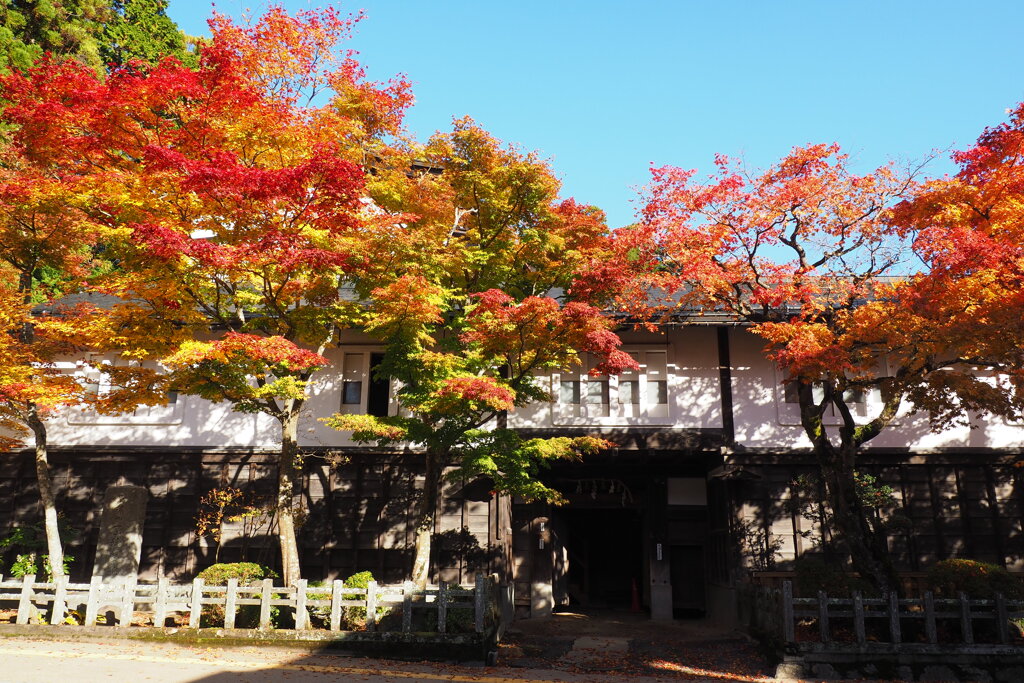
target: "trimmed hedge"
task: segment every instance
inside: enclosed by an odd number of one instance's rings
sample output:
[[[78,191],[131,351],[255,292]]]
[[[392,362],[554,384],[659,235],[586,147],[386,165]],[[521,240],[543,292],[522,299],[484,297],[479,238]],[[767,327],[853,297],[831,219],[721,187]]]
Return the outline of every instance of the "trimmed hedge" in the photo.
[[[938,562],[928,570],[928,583],[933,592],[939,597],[954,598],[962,591],[972,598],[984,599],[993,598],[998,592],[1011,599],[1024,599],[1024,582],[1001,566],[969,559],[950,559]]]

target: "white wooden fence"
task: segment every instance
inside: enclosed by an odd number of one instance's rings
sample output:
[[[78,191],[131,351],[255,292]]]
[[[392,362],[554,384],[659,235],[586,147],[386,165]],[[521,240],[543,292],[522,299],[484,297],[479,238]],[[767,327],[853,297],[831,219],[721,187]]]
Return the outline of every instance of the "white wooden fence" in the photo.
[[[153,626],[163,626],[168,617],[178,613],[190,628],[199,628],[204,608],[219,607],[223,609],[223,628],[235,628],[238,608],[251,605],[259,607],[258,629],[273,629],[272,607],[289,609],[294,617],[294,629],[301,630],[311,629],[310,610],[320,608],[321,613],[330,612],[327,621],[329,631],[341,631],[343,612],[346,608],[364,608],[367,631],[377,631],[380,612],[401,611],[401,632],[412,632],[414,609],[436,613],[436,632],[446,633],[451,623],[452,610],[462,609],[473,615],[472,627],[478,634],[484,631],[490,603],[496,596],[496,578],[477,574],[475,588],[466,590],[441,582],[422,591],[409,582],[403,585],[380,585],[371,581],[367,588],[346,588],[339,579],[323,586],[309,586],[305,579],[290,587],[274,586],[271,578],[254,585],[239,585],[236,578],[221,586],[207,585],[199,577],[190,584],[173,584],[164,580],[154,583],[104,583],[102,577],[93,577],[90,583],[70,583],[66,576],[55,582],[36,582],[34,576],[4,581],[0,575],[0,601],[18,601],[16,624],[38,623],[47,613],[49,624],[63,624],[70,611],[84,606],[83,626],[95,626],[101,611],[113,610],[117,627],[130,626],[137,612],[151,613]]]

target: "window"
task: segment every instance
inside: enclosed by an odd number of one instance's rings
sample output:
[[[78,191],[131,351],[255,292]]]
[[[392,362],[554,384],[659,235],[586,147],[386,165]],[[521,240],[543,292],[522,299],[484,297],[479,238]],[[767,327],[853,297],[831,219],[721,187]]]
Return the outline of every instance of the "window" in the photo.
[[[151,406],[140,405],[132,411],[118,414],[101,414],[91,407],[79,406],[68,411],[67,416],[68,425],[176,425],[182,423],[185,402],[181,400],[177,392],[172,391],[167,394],[167,404]],[[105,366],[125,364],[137,364],[139,361],[125,361],[121,359],[100,358],[97,354],[90,354],[88,358],[74,363],[69,362],[57,364],[62,371],[72,375],[83,387],[86,393],[94,398],[99,398],[107,394],[111,389],[110,376],[101,369]],[[158,367],[147,361],[143,367]]]
[[[844,401],[848,404],[863,404],[867,402],[868,392],[863,388],[857,387],[844,390],[843,395]],[[798,381],[787,381],[783,386],[785,404],[799,404],[799,397],[798,393],[799,385]],[[825,388],[821,383],[815,382],[812,389],[813,395],[813,399],[816,403],[820,403],[825,397]]]
[[[379,377],[377,371],[384,358],[383,353],[365,352],[345,352],[342,361],[341,401],[340,412],[348,414],[366,414],[383,417],[396,413],[397,405],[393,410],[392,403],[391,381],[385,377]]]
[[[777,367],[775,373],[778,384],[776,390],[776,408],[778,416],[778,423],[782,425],[801,425],[798,391],[800,387],[796,381],[787,381],[785,373]],[[876,387],[855,387],[844,390],[844,400],[852,415],[859,423],[877,414],[880,409],[881,399],[880,390]],[[827,425],[839,425],[842,420],[840,412],[831,401],[826,405],[822,418]],[[814,402],[821,403],[826,397],[824,384],[814,383],[812,389]]]
[[[612,376],[589,374],[598,362],[594,357],[585,357],[583,366],[576,371],[558,373],[553,378],[552,392],[554,399],[552,410],[555,424],[642,424],[646,422],[665,423],[670,420],[668,381],[668,353],[663,347],[658,349],[627,350],[640,366],[639,370],[631,370]]]

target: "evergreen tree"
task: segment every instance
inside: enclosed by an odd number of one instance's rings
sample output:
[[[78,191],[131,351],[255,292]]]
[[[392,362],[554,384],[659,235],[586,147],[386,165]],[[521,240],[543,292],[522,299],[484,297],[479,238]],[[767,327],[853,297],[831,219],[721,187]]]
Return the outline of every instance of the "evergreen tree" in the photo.
[[[100,53],[106,64],[122,65],[135,58],[155,65],[163,57],[169,55],[175,56],[187,65],[194,65],[196,55],[188,49],[189,39],[166,13],[168,0],[112,0],[112,18],[103,31]]]
[[[102,69],[103,61],[100,54],[100,37],[104,24],[111,16],[111,0],[0,0],[0,70],[26,69],[45,52],[71,56],[97,70]]]

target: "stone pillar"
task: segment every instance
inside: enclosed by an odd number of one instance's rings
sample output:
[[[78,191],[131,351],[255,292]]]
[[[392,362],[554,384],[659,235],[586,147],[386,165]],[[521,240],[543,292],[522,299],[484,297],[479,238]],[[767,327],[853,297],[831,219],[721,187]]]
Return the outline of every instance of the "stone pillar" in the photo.
[[[650,615],[652,620],[673,620],[673,601],[669,552],[667,515],[667,481],[662,478],[652,478],[649,485],[648,506],[651,537],[649,549],[649,567]]]
[[[136,581],[141,558],[142,537],[148,494],[146,487],[128,486],[109,486],[105,494],[101,516],[100,530],[93,571],[93,576],[102,576],[105,583]]]
[[[548,617],[552,615],[554,606],[553,583],[553,563],[552,536],[550,528],[550,519],[546,517],[539,517],[533,520],[531,537],[534,544],[532,551],[531,586],[531,607],[530,614],[531,618]]]

